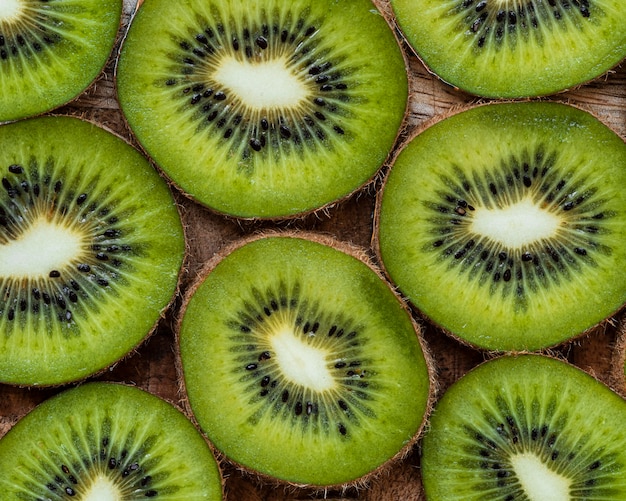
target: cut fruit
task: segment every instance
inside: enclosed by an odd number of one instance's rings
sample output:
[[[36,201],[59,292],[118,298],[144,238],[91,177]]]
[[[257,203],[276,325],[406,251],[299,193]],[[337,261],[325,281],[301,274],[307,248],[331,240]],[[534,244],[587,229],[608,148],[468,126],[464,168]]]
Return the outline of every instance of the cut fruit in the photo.
[[[102,71],[114,46],[120,24],[122,8],[122,0],[9,0],[4,0],[0,6],[0,96],[0,122],[15,120],[40,114],[58,107],[74,99],[90,85]]]
[[[626,300],[626,197],[622,187],[626,185],[626,143],[589,113],[558,103],[501,103],[476,107],[449,117],[423,131],[406,144],[390,171],[378,203],[377,236],[381,259],[390,277],[421,312],[452,335],[474,346],[494,350],[534,350],[559,344],[599,324],[620,309]]]
[[[408,96],[407,74],[403,55],[391,29],[370,0],[311,0],[251,2],[247,0],[176,1],[148,0],[140,8],[125,39],[117,69],[118,96],[125,115],[140,144],[181,190],[200,203],[222,213],[242,218],[284,218],[310,212],[349,196],[373,178],[388,157],[405,114]]]
[[[171,404],[135,387],[106,383],[90,383],[66,391],[47,400],[21,419],[0,441],[0,490],[5,500],[56,500],[79,499],[85,501],[119,501],[152,498],[160,500],[195,500],[222,501],[222,479],[216,460],[208,444],[186,416]]]
[[[407,452],[421,430],[430,401],[429,366],[410,314],[385,281],[368,265],[351,254],[355,249],[335,247],[338,242],[308,234],[280,234],[249,240],[239,244],[224,257],[211,262],[185,300],[179,331],[181,372],[191,409],[205,434],[225,456],[247,470],[291,484],[325,486],[353,483]]]
[[[553,94],[587,82],[604,74],[626,57],[626,10],[621,0],[390,0],[397,20],[406,38],[426,65],[443,80],[454,86],[476,95],[498,98],[528,97]]]
[[[0,281],[2,288],[0,303],[0,382],[21,385],[54,385],[82,379],[105,368],[121,358],[147,337],[174,296],[184,255],[184,236],[177,208],[167,185],[144,157],[120,138],[92,124],[71,117],[40,117],[0,126]]]
[[[579,369],[559,360],[539,355],[522,355],[515,357],[504,357],[487,362],[468,373],[451,386],[436,405],[422,443],[422,476],[427,499],[431,501],[504,501],[521,500],[534,501],[615,500],[626,499],[626,433],[623,426],[626,415],[626,403],[607,387]]]

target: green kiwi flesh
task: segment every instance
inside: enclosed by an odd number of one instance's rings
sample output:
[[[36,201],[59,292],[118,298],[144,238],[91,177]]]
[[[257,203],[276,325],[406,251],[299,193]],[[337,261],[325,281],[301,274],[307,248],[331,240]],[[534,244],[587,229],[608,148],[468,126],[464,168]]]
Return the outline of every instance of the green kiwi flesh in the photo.
[[[492,350],[514,351],[535,350],[559,344],[590,329],[615,313],[626,302],[626,193],[626,143],[589,113],[564,104],[544,102],[486,104],[455,114],[422,131],[405,145],[390,171],[378,203],[377,234],[380,256],[390,278],[421,312],[447,332],[469,344]]]
[[[85,384],[65,391],[45,401],[20,420],[0,441],[0,491],[4,500],[58,501],[71,499],[113,501],[127,501],[145,499],[218,501],[222,499],[222,479],[216,460],[210,447],[188,418],[171,404],[136,387],[101,382]]]
[[[426,65],[443,80],[454,86],[476,95],[499,98],[518,98],[553,94],[587,82],[607,72],[626,57],[626,12],[622,0],[420,0],[390,0],[398,23],[409,42]]]
[[[559,360],[540,355],[505,356],[482,364],[461,378],[448,389],[437,403],[431,416],[430,425],[422,441],[422,479],[428,501],[497,501],[533,501],[626,500],[626,432],[623,425],[626,415],[626,402],[606,386],[579,369]]]
[[[102,71],[114,46],[121,19],[122,0],[4,0],[0,5],[0,95],[0,123],[40,114],[58,107],[73,99],[86,89]]]
[[[167,184],[141,154],[115,135],[90,123],[72,117],[37,117],[0,126],[0,283],[3,291],[0,300],[0,381],[18,385],[55,385],[84,378],[107,367],[128,353],[150,333],[174,295],[184,254],[184,237],[179,214]]]
[[[340,250],[333,242],[290,235],[272,235],[246,241],[216,263],[211,264],[186,299],[179,328],[180,364],[191,411],[211,442],[231,461],[259,475],[295,485],[326,486],[355,483],[407,451],[420,432],[430,400],[429,366],[410,315],[394,293],[373,269],[353,255]]]
[[[404,59],[392,30],[370,0],[270,0],[266,1],[234,0],[189,1],[147,0],[139,9],[123,45],[116,72],[119,101],[128,122],[142,146],[184,193],[213,210],[236,217],[278,219],[310,212],[350,195],[372,179],[385,161],[393,145],[406,110],[408,95],[407,74]]]

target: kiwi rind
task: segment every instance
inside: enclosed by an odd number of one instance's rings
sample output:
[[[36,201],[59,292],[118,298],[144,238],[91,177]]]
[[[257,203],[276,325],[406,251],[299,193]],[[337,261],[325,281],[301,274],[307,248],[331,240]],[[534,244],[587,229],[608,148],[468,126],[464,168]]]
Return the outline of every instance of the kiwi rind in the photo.
[[[5,296],[0,306],[1,343],[0,364],[0,381],[17,386],[56,386],[97,374],[126,356],[151,335],[175,297],[185,253],[184,232],[176,203],[166,182],[141,154],[120,137],[88,121],[68,116],[43,116],[0,126],[2,194],[2,238],[11,243],[15,231],[28,231],[33,219],[46,217],[84,239],[78,255],[49,274],[26,279],[26,287],[9,276],[4,278]],[[115,189],[120,182],[126,193]]]
[[[18,17],[25,19],[34,14],[37,20],[29,19],[27,23],[22,22],[20,28],[24,29],[24,24],[29,25],[26,33],[12,35],[13,27],[0,28],[3,39],[1,52],[7,57],[0,57],[0,88],[0,122],[7,122],[43,114],[65,105],[80,95],[101,75],[117,41],[121,22],[123,0],[82,0],[78,2],[57,1],[34,6],[34,2],[20,2],[25,12]],[[39,26],[45,26],[45,32]]]
[[[465,499],[469,500],[506,499],[520,494],[520,485],[508,462],[511,455],[524,452],[542,456],[541,461],[545,467],[564,476],[566,471],[576,470],[579,484],[571,484],[570,498],[593,499],[623,499],[626,494],[626,484],[623,479],[626,460],[623,444],[626,440],[622,425],[626,411],[626,402],[607,386],[579,368],[560,358],[536,354],[503,355],[478,365],[451,385],[436,404],[429,421],[429,427],[422,441],[421,458],[422,476],[428,501]]]
[[[218,501],[223,499],[223,481],[220,468],[210,446],[191,422],[176,405],[137,387],[119,383],[91,382],[64,390],[44,401],[20,419],[0,441],[0,488],[4,499],[64,499],[85,494],[84,489],[96,476],[107,477],[118,485],[134,485],[134,496],[153,497],[160,499],[202,499]]]
[[[206,263],[195,282],[185,294],[175,330],[177,343],[177,367],[181,392],[187,395],[186,408],[199,427],[228,463],[265,483],[298,489],[305,488],[325,491],[336,488],[362,487],[385,472],[408,455],[419,438],[437,389],[434,363],[422,338],[421,327],[414,320],[400,296],[387,285],[388,291],[392,293],[411,325],[412,335],[416,335],[424,365],[414,368],[422,374],[422,384],[428,385],[427,394],[415,394],[414,399],[419,402],[415,417],[421,422],[394,452],[378,459],[378,463],[357,475],[336,472],[343,467],[343,463],[333,465],[336,455],[343,451],[340,445],[335,454],[328,455],[321,443],[314,448],[321,457],[308,457],[307,453],[290,451],[278,454],[276,450],[266,451],[265,436],[259,436],[259,443],[241,447],[231,445],[222,449],[220,441],[207,426],[212,419],[207,420],[207,402],[210,397],[203,395],[206,390],[199,388],[197,377],[190,373],[193,368],[189,362],[189,348],[185,349],[181,340],[185,335],[189,338],[193,334],[188,326],[186,334],[184,322],[190,304],[205,281],[223,261],[235,252],[249,245],[273,239],[296,239],[328,248],[325,252],[332,250],[339,251],[359,261],[361,266],[366,266],[379,280],[384,281],[384,277],[367,252],[361,247],[346,243],[324,234],[298,230],[270,231],[247,236],[231,243]],[[348,456],[371,455],[373,445],[368,443],[357,446],[358,452],[350,451]],[[262,458],[257,465],[253,464],[257,458],[250,458],[246,448],[256,451],[254,455]],[[226,415],[223,420],[233,426],[238,426]],[[240,437],[248,436],[249,430],[241,431]],[[292,440],[293,435],[287,434],[282,440]],[[203,349],[196,343],[196,350]]]
[[[626,16],[619,1],[514,2],[508,3],[471,0],[426,1],[419,4],[412,0],[391,0],[393,16],[409,46],[431,74],[452,87],[477,96],[500,99],[507,99],[547,96],[563,92],[586,84],[607,74],[626,58]],[[529,28],[532,16],[527,11],[529,2],[538,14],[540,28]],[[489,29],[473,29],[471,21],[487,15],[485,26],[495,22]],[[500,26],[504,28],[503,42],[494,45],[494,35]],[[560,19],[552,18],[551,5],[563,15]],[[481,31],[487,36],[483,46],[477,46]],[[512,15],[513,23],[500,20]],[[578,15],[579,9],[587,11],[585,15]],[[522,30],[518,29],[523,21],[527,23]],[[602,45],[602,38],[609,39]],[[462,8],[467,17],[463,19]]]
[[[256,118],[239,122],[244,113],[233,118],[224,111],[205,125],[213,112],[199,112],[201,106],[220,106],[193,89],[205,84],[206,92],[214,93],[213,84],[197,80],[199,76],[171,74],[179,63],[160,59],[176,57],[191,60],[204,50],[208,35],[188,20],[185,28],[167,25],[158,10],[162,4],[169,12],[170,2],[151,0],[140,7],[124,41],[116,70],[118,97],[127,123],[144,150],[186,196],[218,213],[242,219],[282,219],[301,216],[324,208],[349,197],[373,180],[385,162],[403,125],[408,103],[408,81],[405,58],[395,34],[371,0],[351,0],[340,4],[301,1],[293,2],[272,1],[262,5],[234,1],[193,6],[198,12],[194,15],[200,20],[240,15],[258,25],[285,8],[291,14],[281,14],[288,30],[301,37],[304,31],[290,16],[301,13],[305,22],[320,21],[322,25],[312,39],[321,38],[323,47],[311,51],[321,61],[332,48],[331,39],[346,26],[340,19],[348,18],[352,29],[338,44],[347,46],[334,57],[338,70],[328,69],[329,75],[319,75],[306,57],[298,63],[298,71],[312,92],[301,104],[307,113],[285,107],[291,135],[288,139],[278,134],[280,120],[271,118],[277,112],[270,107],[254,113],[268,113],[269,125],[254,126]],[[348,90],[318,91],[314,83],[319,77],[347,79]],[[256,155],[247,144],[248,126],[252,136],[268,142]],[[180,2],[185,5],[172,19],[193,18],[188,12],[190,2]],[[309,125],[300,127],[291,117],[306,113]],[[229,94],[224,102],[232,107],[238,105]],[[327,104],[309,106],[315,96]],[[215,52],[230,50],[219,45]],[[150,29],[151,37],[140,34]],[[309,120],[319,114],[326,118]],[[241,132],[243,140],[233,140]],[[212,127],[222,120],[226,125]],[[178,89],[176,96],[168,87]],[[181,131],[173,135],[174,126]],[[143,65],[152,59],[160,61]],[[336,115],[336,124],[329,118]],[[253,42],[251,50],[258,51]],[[254,40],[256,33],[249,35]]]
[[[589,112],[565,103],[537,102],[494,102],[459,107],[448,114],[437,117],[414,131],[398,149],[377,198],[373,244],[382,266],[392,281],[418,310],[421,315],[450,335],[465,344],[481,349],[500,351],[531,351],[556,346],[589,332],[596,326],[610,320],[623,306],[626,296],[619,292],[622,283],[621,276],[626,258],[618,244],[621,228],[617,223],[611,227],[614,232],[610,256],[614,268],[602,267],[612,286],[606,288],[606,281],[597,281],[595,288],[605,297],[593,305],[593,297],[567,292],[577,304],[558,320],[553,312],[541,321],[537,320],[538,313],[532,316],[537,321],[534,326],[523,320],[524,314],[508,320],[513,307],[496,314],[494,303],[485,307],[492,313],[478,314],[468,308],[468,316],[461,313],[461,304],[473,302],[472,294],[442,281],[440,276],[434,282],[424,277],[431,271],[416,256],[420,253],[416,249],[426,245],[419,235],[425,236],[426,232],[420,233],[416,209],[421,202],[416,190],[415,200],[407,200],[397,206],[400,217],[394,216],[401,224],[389,223],[390,227],[395,225],[395,234],[384,228],[384,197],[398,159],[415,139],[435,137],[437,128],[452,118],[464,126],[446,138],[455,149],[462,143],[470,146],[474,160],[480,165],[485,163],[480,141],[472,145],[466,140],[493,118],[493,130],[485,135],[481,140],[496,143],[490,136],[500,134],[499,130],[515,122],[526,123],[529,129],[544,127],[544,134],[553,134],[553,144],[573,148],[577,141],[588,141],[589,149],[595,147],[599,153],[597,169],[607,168],[604,175],[588,172],[587,177],[597,176],[597,182],[611,175],[624,176],[621,167],[626,146],[621,138]],[[431,151],[441,151],[427,161],[448,164],[455,162],[473,164],[463,158],[446,153],[445,147],[433,146]],[[426,193],[417,168],[409,170],[405,164],[403,180],[397,186],[420,186],[420,193]],[[612,202],[611,213],[621,214],[624,198],[611,183],[609,189]],[[509,144],[516,145],[519,141],[517,136],[499,136],[497,149],[506,152]],[[546,123],[567,124],[567,131],[556,133]],[[438,302],[433,300],[435,292],[428,292],[425,283],[431,283],[443,299]],[[405,266],[397,258],[400,247],[406,253],[409,265]],[[407,236],[411,227],[416,238],[410,245]],[[501,162],[496,153],[489,153],[494,161]],[[582,322],[585,310],[593,316]],[[617,156],[604,163],[611,151]],[[441,265],[431,262],[432,269]],[[444,139],[440,138],[434,141],[443,144]]]

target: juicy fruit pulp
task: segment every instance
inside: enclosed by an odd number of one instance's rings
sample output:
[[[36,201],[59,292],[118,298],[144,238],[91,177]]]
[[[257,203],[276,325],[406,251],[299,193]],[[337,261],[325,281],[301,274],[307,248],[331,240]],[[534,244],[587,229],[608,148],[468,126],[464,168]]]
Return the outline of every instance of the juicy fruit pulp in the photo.
[[[221,475],[212,452],[200,434],[183,414],[170,404],[138,388],[106,383],[90,383],[66,391],[46,401],[17,423],[0,441],[0,490],[4,499],[45,500],[55,501],[78,499],[86,501],[126,501],[146,499],[218,501],[222,499]]]
[[[363,262],[334,248],[301,237],[273,236],[249,242],[230,253],[200,282],[184,310],[179,333],[182,373],[192,411],[207,436],[227,457],[246,468],[290,483],[326,486],[352,482],[378,468],[411,444],[421,427],[429,399],[430,382],[425,357],[409,314],[383,280]]]
[[[463,377],[447,390],[432,412],[429,430],[424,437],[421,461],[425,491],[429,501],[486,500],[570,501],[626,498],[625,455],[626,434],[622,424],[626,416],[626,405],[622,399],[605,386],[577,368],[560,361],[537,355],[526,355],[517,357],[505,357],[485,363]]]
[[[0,122],[36,115],[58,107],[79,95],[102,71],[114,45],[120,22],[122,7],[122,0],[5,0],[0,5],[0,96]]]
[[[180,218],[166,183],[140,154],[119,138],[92,124],[68,117],[42,117],[0,126],[0,282],[3,288],[0,303],[0,381],[23,385],[51,385],[81,379],[108,366],[123,356],[147,336],[174,295],[184,252],[184,240]]]
[[[399,154],[385,184],[379,206],[378,235],[381,258],[392,280],[426,316],[460,339],[477,346],[495,350],[532,350],[553,345],[586,331],[617,311],[626,301],[626,252],[623,244],[626,238],[626,197],[622,188],[626,182],[626,146],[621,139],[591,115],[569,106],[553,103],[505,103],[477,107],[448,118],[417,135]]]
[[[369,0],[329,1],[232,0],[192,1],[146,0],[139,11],[125,40],[117,70],[118,94],[122,109],[137,139],[176,185],[197,201],[220,212],[244,218],[279,218],[312,211],[349,195],[372,178],[384,162],[393,145],[406,109],[408,90],[407,75],[401,51],[387,23]]]
[[[626,12],[622,0],[442,0],[391,0],[392,5],[403,33],[427,66],[446,82],[474,94],[489,97],[526,97],[552,94],[586,82],[605,73],[626,57]]]

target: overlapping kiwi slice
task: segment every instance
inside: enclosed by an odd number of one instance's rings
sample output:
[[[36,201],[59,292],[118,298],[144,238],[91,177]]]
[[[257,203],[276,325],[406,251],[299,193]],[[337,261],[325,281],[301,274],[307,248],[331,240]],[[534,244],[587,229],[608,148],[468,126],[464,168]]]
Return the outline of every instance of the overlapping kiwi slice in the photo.
[[[210,263],[186,297],[178,332],[182,380],[187,391],[190,408],[206,435],[227,458],[249,471],[294,485],[329,486],[354,483],[407,452],[419,433],[429,405],[431,389],[429,365],[410,314],[386,282],[362,258],[365,253],[319,235],[283,233],[249,238]]]
[[[283,218],[313,211],[350,195],[374,177],[393,146],[407,106],[407,77],[404,59],[393,33],[371,0],[267,0],[263,1],[235,0],[182,1],[146,0],[133,20],[117,66],[118,97],[127,120],[143,147],[180,189],[200,203],[222,213],[242,218]]]
[[[169,403],[136,387],[100,382],[86,384],[63,392],[42,403],[18,422],[0,441],[0,491],[4,500],[57,501],[75,499],[84,501],[190,500],[218,501],[222,499],[222,483],[220,471],[210,447],[185,415]]]
[[[556,93],[584,83],[605,73],[626,57],[626,11],[622,0],[391,0],[398,24],[409,42],[426,65],[444,81],[471,93],[483,96],[505,98],[538,96]]]
[[[0,127],[0,376],[0,382],[22,385],[54,385],[83,378],[105,368],[126,354],[149,334],[174,295],[184,252],[184,238],[179,214],[167,185],[143,156],[120,138],[92,124],[75,118],[58,116],[27,119]]]
[[[0,5],[0,122],[18,119],[39,114],[58,107],[78,96],[102,71],[115,43],[121,18],[122,0],[3,0]]]
[[[623,425],[626,415],[626,402],[607,387],[579,369],[559,360],[540,355],[505,356],[485,363],[471,371],[451,386],[436,405],[431,417],[429,429],[422,442],[422,477],[428,501],[488,500],[511,501],[516,500],[533,501],[626,500],[626,432]]]
[[[453,115],[424,130],[406,144],[389,173],[378,204],[377,235],[380,255],[388,274],[424,315],[453,335],[475,346],[495,350],[534,350],[555,345],[586,331],[619,310],[626,300],[626,194],[626,143],[589,113],[564,104],[545,102],[485,104]]]

